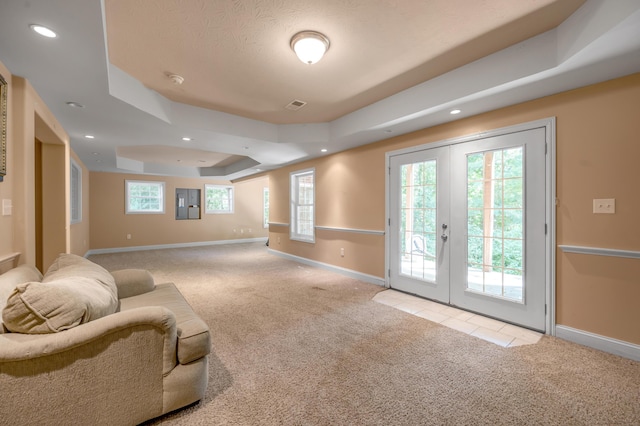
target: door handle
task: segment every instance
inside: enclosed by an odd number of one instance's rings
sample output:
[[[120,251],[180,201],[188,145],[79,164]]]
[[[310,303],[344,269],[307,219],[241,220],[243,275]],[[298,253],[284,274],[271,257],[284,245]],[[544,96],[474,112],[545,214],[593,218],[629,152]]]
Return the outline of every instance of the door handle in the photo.
[[[445,243],[448,239],[448,237],[445,232],[448,227],[446,223],[445,225],[443,222],[442,226],[442,230],[443,230],[441,237],[441,238]]]

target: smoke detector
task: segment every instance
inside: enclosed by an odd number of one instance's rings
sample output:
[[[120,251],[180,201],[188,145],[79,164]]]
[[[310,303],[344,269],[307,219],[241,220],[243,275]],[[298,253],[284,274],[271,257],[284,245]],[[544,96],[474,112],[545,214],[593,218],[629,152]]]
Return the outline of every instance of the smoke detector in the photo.
[[[168,76],[171,81],[176,85],[180,85],[183,84],[184,80],[185,79],[181,76],[176,74],[169,74]]]

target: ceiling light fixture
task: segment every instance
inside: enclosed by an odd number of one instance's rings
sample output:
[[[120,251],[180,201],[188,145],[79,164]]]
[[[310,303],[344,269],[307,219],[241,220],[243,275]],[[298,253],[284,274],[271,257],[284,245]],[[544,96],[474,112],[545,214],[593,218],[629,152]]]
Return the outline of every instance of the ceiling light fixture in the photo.
[[[96,137],[92,135],[85,135],[85,138],[88,139],[93,139]]]
[[[66,102],[66,105],[71,107],[78,108],[84,108],[84,105],[81,104],[77,102],[73,101],[70,101]]]
[[[57,34],[52,30],[44,26],[35,24],[28,25],[32,30],[41,35],[48,38],[56,38]]]
[[[328,150],[325,148],[321,149],[322,154],[323,153],[326,153]]]
[[[460,113],[462,111],[459,109],[453,109],[455,110],[451,110],[450,113],[450,114],[455,115]]]
[[[189,137],[183,137],[182,140],[184,141],[188,141],[186,142],[191,141],[193,140],[193,139]]]
[[[316,31],[302,31],[293,36],[290,42],[291,47],[301,61],[306,64],[313,64],[318,62],[324,55],[329,48],[330,42],[326,36]]]

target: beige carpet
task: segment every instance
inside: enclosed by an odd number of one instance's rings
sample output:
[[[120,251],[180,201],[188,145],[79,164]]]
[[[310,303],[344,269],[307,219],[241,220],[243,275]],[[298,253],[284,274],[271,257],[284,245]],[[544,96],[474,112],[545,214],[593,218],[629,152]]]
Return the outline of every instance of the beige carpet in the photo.
[[[173,281],[211,328],[213,345],[208,393],[202,402],[158,419],[149,424],[194,425],[489,425],[504,424],[527,425],[640,425],[640,363],[546,336],[537,344],[513,348],[503,348],[370,300],[383,288],[271,255],[262,243],[96,255],[89,258],[111,270],[127,267],[150,269],[157,282]]]

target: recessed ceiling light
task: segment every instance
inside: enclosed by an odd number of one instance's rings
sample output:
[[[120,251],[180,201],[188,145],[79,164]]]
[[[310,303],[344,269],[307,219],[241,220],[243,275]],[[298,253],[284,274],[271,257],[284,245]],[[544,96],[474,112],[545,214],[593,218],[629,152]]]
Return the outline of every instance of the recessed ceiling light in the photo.
[[[455,115],[460,113],[462,111],[459,109],[454,109],[450,111],[450,114]]]
[[[185,141],[192,141],[193,139],[189,137],[183,137],[182,140]]]
[[[320,152],[324,152],[322,153],[329,151],[325,148],[324,148],[320,150],[322,151]]]
[[[96,137],[92,135],[85,135],[85,138],[88,139],[93,139]]]
[[[78,108],[84,108],[84,105],[83,105],[79,103],[74,101],[70,101],[65,103],[69,106],[71,107]]]
[[[99,155],[99,153],[97,152],[92,152],[93,155]]]
[[[34,31],[39,34],[45,37],[50,38],[56,38],[57,34],[52,30],[44,26],[35,24],[31,24],[29,27]]]
[[[392,130],[391,129],[387,129],[386,128],[385,133],[392,133]]]
[[[249,150],[249,146],[245,146],[243,147],[245,150]]]

